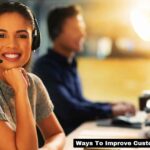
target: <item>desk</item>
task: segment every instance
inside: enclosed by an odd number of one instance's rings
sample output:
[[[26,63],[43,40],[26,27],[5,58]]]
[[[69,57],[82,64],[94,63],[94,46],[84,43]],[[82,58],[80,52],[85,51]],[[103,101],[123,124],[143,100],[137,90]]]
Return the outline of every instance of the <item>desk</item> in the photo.
[[[93,122],[88,122],[84,123],[71,133],[67,136],[66,142],[66,146],[65,146],[64,150],[75,150],[75,148],[73,148],[73,139],[76,138],[99,138],[104,139],[108,138],[125,139],[125,138],[132,139],[138,139],[143,138],[142,132],[141,129],[134,129],[128,128],[116,127],[108,126],[110,127],[101,126],[97,126],[95,121],[91,121]],[[83,148],[76,148],[76,150],[83,150]],[[125,150],[126,148],[122,149]],[[144,148],[140,149],[141,150]]]

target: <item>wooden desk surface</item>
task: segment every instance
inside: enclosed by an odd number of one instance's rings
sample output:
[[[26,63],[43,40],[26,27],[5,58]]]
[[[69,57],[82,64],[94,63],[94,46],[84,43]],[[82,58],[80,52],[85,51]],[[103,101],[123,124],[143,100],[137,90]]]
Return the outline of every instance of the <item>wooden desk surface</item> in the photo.
[[[88,139],[88,138],[95,139],[112,139],[110,138],[117,139],[142,139],[143,137],[142,133],[143,133],[141,129],[125,128],[121,127],[105,126],[97,126],[96,121],[90,121],[92,122],[88,122],[84,123],[75,130],[72,133],[67,136],[66,145],[64,149],[65,150],[73,150],[76,148],[73,148],[73,139],[77,138],[81,138]],[[138,117],[143,118],[144,116],[144,114],[139,112],[138,115]],[[77,148],[77,150],[83,150],[83,148]],[[123,150],[125,150],[124,148]]]

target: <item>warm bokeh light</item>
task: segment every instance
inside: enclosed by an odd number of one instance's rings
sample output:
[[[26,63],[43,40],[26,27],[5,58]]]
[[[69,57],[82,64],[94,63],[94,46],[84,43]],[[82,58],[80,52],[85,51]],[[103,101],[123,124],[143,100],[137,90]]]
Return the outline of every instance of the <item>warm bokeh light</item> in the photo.
[[[117,41],[115,42],[116,46],[118,49],[118,50],[126,52],[127,51],[133,51],[135,49],[135,45],[134,41],[129,39],[130,38],[121,38],[121,37],[115,40]]]
[[[150,41],[150,10],[142,8],[136,8],[138,9],[134,9],[131,13],[131,21],[134,29],[137,34],[145,41]]]
[[[100,58],[104,58],[109,55],[111,54],[112,46],[112,40],[110,38],[106,37],[103,37],[99,39],[97,43],[98,43],[97,50],[97,56]]]

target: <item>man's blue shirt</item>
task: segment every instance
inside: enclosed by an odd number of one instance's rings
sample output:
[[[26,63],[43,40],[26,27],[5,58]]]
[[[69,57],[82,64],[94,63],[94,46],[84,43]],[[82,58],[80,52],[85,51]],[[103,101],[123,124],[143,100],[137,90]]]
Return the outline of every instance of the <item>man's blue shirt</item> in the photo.
[[[101,103],[99,102],[95,103],[90,100],[87,99],[83,97],[80,79],[77,70],[77,63],[75,57],[70,63],[67,58],[59,54],[52,49],[49,49],[47,54],[38,59],[34,65],[33,70],[33,72],[39,76],[42,80],[46,87],[53,103],[55,107],[54,111],[64,130],[66,134],[68,134],[82,123],[86,121],[93,120],[97,118],[104,118],[111,117],[112,115],[111,105],[108,103]]]

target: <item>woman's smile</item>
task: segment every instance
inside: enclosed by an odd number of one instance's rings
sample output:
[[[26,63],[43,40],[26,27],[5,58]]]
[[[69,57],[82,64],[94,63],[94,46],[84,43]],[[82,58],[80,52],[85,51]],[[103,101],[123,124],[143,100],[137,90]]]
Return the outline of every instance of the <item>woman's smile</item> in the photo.
[[[2,54],[3,60],[5,60],[13,62],[19,60],[21,56],[21,53],[13,52],[7,52]]]

